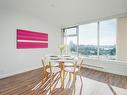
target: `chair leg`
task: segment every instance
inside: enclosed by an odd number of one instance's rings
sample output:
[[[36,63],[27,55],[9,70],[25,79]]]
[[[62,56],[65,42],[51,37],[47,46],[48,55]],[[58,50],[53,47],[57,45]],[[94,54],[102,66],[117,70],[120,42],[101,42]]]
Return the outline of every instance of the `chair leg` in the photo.
[[[63,62],[60,62],[59,65],[60,70],[61,68],[60,74],[61,84],[61,88],[64,88],[64,76],[65,74],[64,69],[63,65],[64,66]]]
[[[75,71],[73,74],[74,81],[76,81],[76,75],[77,75]]]
[[[42,83],[44,83],[45,76],[43,74],[42,79]]]
[[[42,78],[42,83],[43,83],[45,78],[47,77],[46,70],[44,68],[44,72]]]
[[[76,80],[76,72],[74,72],[73,75],[73,81],[74,87],[73,91],[74,91],[73,95],[75,95],[75,90],[76,90],[75,86]]]
[[[71,80],[71,73],[69,73],[69,80]]]
[[[52,91],[52,86],[51,88],[52,80],[50,78],[50,94]]]
[[[62,76],[62,71],[58,72],[60,73],[60,77],[61,83],[61,89],[63,87],[63,83]]]
[[[52,92],[52,88],[54,77],[53,72],[50,77],[50,94]]]
[[[64,81],[65,75],[65,71],[63,69],[63,89],[64,87]]]
[[[45,78],[46,76],[46,82],[48,79],[48,73],[46,71]]]

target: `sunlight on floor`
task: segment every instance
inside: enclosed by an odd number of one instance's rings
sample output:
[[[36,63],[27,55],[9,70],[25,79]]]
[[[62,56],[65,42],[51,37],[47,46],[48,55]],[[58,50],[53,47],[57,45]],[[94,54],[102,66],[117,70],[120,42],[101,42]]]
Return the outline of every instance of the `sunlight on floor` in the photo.
[[[92,79],[77,75],[77,78],[75,83],[73,80],[73,74],[66,73],[65,75],[64,88],[65,89],[62,89],[60,88],[61,84],[59,77],[59,75],[56,75],[54,79],[54,82],[52,87],[53,91],[52,90],[53,95],[127,95],[127,89],[125,89],[113,86],[112,85],[97,81]],[[47,83],[45,82],[46,86],[44,86],[44,84],[41,84],[41,82],[36,85],[32,90],[32,91],[36,91],[34,92],[38,91],[37,95],[41,95],[39,94],[40,92],[41,94],[44,93],[46,91],[47,91],[47,93],[42,95],[49,95],[49,91],[50,93],[49,89],[47,90],[44,91],[45,88],[51,88],[49,87],[45,87],[47,86],[49,86],[48,80]]]

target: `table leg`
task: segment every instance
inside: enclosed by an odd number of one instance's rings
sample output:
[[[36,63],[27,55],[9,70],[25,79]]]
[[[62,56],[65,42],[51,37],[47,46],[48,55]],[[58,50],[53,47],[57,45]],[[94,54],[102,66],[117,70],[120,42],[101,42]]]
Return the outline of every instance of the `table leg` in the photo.
[[[64,67],[64,63],[62,64],[63,66],[63,89],[64,87],[64,82],[65,74]]]
[[[64,88],[64,74],[65,76],[64,67],[64,62],[60,62],[59,65],[60,70],[61,68],[60,74],[61,84],[61,88]]]

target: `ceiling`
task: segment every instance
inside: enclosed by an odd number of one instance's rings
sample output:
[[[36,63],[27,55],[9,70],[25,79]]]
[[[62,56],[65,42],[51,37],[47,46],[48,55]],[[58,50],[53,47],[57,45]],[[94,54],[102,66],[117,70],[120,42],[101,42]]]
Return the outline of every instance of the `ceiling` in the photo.
[[[11,9],[28,13],[36,16],[43,20],[45,20],[50,23],[58,26],[63,27],[79,24],[93,20],[100,19],[98,18],[103,18],[113,16],[127,13],[127,0],[0,0],[0,8],[6,8]]]

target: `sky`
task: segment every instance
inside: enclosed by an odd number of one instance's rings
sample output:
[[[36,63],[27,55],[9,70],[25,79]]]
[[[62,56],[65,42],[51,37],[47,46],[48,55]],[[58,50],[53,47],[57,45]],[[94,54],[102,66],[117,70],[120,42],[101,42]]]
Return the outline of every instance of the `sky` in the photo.
[[[116,27],[117,23],[116,19],[110,19],[112,20],[101,21],[100,24],[100,45],[115,45],[116,43]],[[97,23],[91,23],[89,24],[79,25],[79,44],[82,45],[97,45]]]

